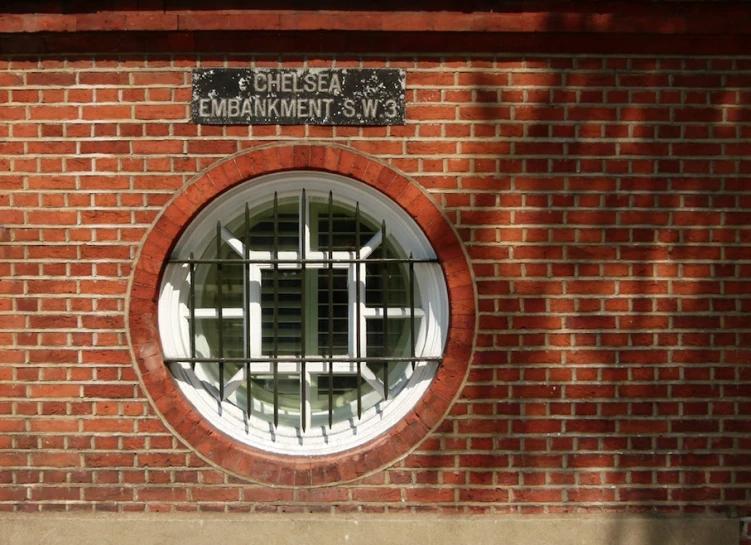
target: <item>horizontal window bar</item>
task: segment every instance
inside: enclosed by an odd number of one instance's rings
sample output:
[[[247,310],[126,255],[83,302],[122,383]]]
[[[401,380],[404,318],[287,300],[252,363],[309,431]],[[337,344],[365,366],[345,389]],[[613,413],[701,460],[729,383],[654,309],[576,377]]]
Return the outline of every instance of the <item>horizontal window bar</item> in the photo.
[[[215,308],[198,308],[194,310],[194,317],[197,319],[215,319],[219,316]],[[411,318],[411,312],[409,308],[395,307],[389,307],[388,313],[388,317],[398,319]],[[228,308],[226,307],[222,309],[222,316],[226,319],[240,319],[244,317],[244,310],[241,308]],[[380,308],[367,308],[362,309],[364,318],[379,318],[383,316],[383,310]],[[413,310],[415,318],[420,318],[425,316],[423,309],[417,308]],[[347,320],[348,316],[340,316],[337,320]],[[338,305],[340,308],[344,305]]]
[[[272,363],[276,362],[293,363],[312,362],[355,363],[359,362],[366,363],[382,363],[386,361],[393,363],[406,362],[438,362],[442,361],[442,357],[362,357],[358,358],[354,357],[334,357],[311,355],[312,356],[298,357],[283,356],[277,357],[255,357],[251,358],[241,357],[209,358],[187,358],[183,357],[175,358],[164,358],[165,363]]]
[[[351,258],[343,259],[297,259],[293,260],[283,259],[242,259],[238,258],[216,259],[180,259],[172,258],[167,262],[178,264],[280,264],[331,264],[363,264],[386,263],[437,263],[440,261],[436,258],[426,258],[422,259],[414,258],[384,258],[362,259]]]

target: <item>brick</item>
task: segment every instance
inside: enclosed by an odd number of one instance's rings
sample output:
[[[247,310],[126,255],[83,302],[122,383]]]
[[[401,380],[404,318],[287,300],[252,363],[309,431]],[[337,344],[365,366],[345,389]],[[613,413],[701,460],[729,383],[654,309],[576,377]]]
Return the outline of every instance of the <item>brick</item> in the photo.
[[[134,113],[135,119],[144,120],[184,120],[187,116],[187,107],[180,105],[142,105],[144,104],[134,106]]]
[[[60,72],[53,72],[31,72],[26,75],[26,84],[32,86],[65,86],[74,85],[76,82],[76,73]]]

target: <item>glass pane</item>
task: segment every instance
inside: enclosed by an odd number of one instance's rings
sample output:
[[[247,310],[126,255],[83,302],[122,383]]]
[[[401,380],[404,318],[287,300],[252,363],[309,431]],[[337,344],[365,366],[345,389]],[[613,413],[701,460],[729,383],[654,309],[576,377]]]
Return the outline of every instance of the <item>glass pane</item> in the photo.
[[[313,200],[310,205],[312,230],[314,234],[312,238],[312,250],[328,251],[330,239],[332,242],[334,251],[356,251],[356,231],[355,210],[334,202],[333,209],[333,221],[329,222],[329,206],[327,201]],[[361,216],[360,221],[360,245],[365,244],[379,229],[376,225]]]
[[[333,384],[333,407],[339,414],[339,418],[351,417],[356,415],[357,385],[357,375],[334,375],[332,382],[326,373],[315,377],[316,394],[311,400],[311,406],[313,410],[313,424],[326,425],[328,420],[328,393],[329,385]],[[380,394],[374,394],[372,386],[362,378],[361,389],[363,400],[363,410],[367,410],[375,404],[380,398]]]
[[[251,207],[250,214],[250,249],[254,251],[273,251],[274,237],[274,224],[273,203],[268,203],[259,210],[252,207],[253,203],[249,203]],[[299,203],[297,199],[288,199],[279,200],[278,206],[279,232],[279,251],[299,251]],[[226,227],[241,243],[246,244],[246,229],[244,214],[239,217],[231,219]],[[234,257],[239,257],[236,253]]]
[[[229,261],[222,264],[220,274],[218,264],[200,264],[196,266],[196,294],[197,308],[207,308],[216,309],[218,305],[218,299],[219,293],[218,280],[221,274],[222,285],[221,290],[222,308],[242,308],[244,291],[243,281],[243,264]],[[234,257],[227,252],[223,252],[222,258],[230,260]],[[214,258],[213,254],[210,258]]]
[[[302,354],[301,339],[301,328],[303,324],[301,294],[301,270],[262,270],[261,302],[262,308],[262,353],[266,356],[272,356],[276,350],[278,356]],[[277,316],[277,338],[274,337],[275,312]],[[274,296],[275,285],[279,288],[276,300]],[[277,306],[275,311],[275,299]]]
[[[300,378],[296,375],[279,375],[278,382],[279,406],[284,413],[289,414],[299,414],[300,393]],[[266,412],[273,416],[274,378],[272,373],[268,375],[254,375],[252,379],[252,383],[251,387],[254,398],[258,399],[271,406]]]
[[[279,202],[278,215],[278,242],[280,251],[299,251],[299,206],[297,201]],[[273,209],[268,209],[261,217],[251,218],[250,249],[257,251],[273,251],[274,245],[274,220]],[[244,225],[242,227],[242,236],[244,236]]]
[[[243,304],[243,268],[242,264],[228,262],[221,265],[221,274],[217,264],[196,264],[196,310],[201,311],[213,311],[214,317],[197,318],[196,323],[196,346],[199,357],[220,357],[220,334],[222,338],[223,357],[244,357],[244,327],[242,317],[228,317],[230,309],[241,309]],[[221,275],[221,306],[224,312],[221,330],[218,317],[220,301],[218,281]],[[230,257],[225,250],[222,255],[223,259]]]
[[[367,344],[369,357],[406,357],[409,353],[409,319],[389,319],[387,344],[384,344],[383,319],[379,318],[372,318],[367,320]],[[415,327],[419,326],[419,321]]]
[[[390,247],[385,254],[380,245],[371,255],[366,266],[366,306],[373,308],[381,308],[384,303],[384,294],[387,294],[387,307],[405,308],[409,306],[408,289],[408,265],[401,263],[377,263],[376,261],[383,258],[392,259],[399,257]],[[383,266],[386,270],[386,281],[384,284]],[[419,306],[417,299],[415,304]]]
[[[344,269],[335,269],[331,271],[331,291],[329,290],[330,280],[328,269],[322,269],[318,272],[318,302],[317,309],[318,353],[322,355],[346,355],[348,351],[348,290],[347,281],[348,271]],[[329,302],[330,294],[332,298],[330,307]],[[331,338],[328,331],[332,332]],[[331,341],[333,346],[328,346]]]

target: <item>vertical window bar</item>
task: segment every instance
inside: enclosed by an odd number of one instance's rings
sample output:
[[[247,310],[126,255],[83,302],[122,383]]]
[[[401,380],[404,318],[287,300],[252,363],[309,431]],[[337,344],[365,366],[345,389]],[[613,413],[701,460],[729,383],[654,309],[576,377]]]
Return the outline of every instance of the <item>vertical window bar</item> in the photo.
[[[279,277],[279,265],[278,261],[279,255],[279,226],[278,203],[278,195],[275,191],[273,206],[273,245],[274,265],[273,269],[274,273],[273,286],[273,360],[273,394],[274,416],[274,428],[278,427],[279,411],[279,375],[278,370],[279,364],[278,360],[279,344]]]
[[[355,269],[356,284],[355,288],[356,296],[356,319],[355,332],[356,336],[357,380],[357,405],[358,419],[361,419],[362,409],[362,363],[360,359],[362,355],[361,352],[361,295],[360,291],[361,275],[361,265],[360,261],[361,255],[361,244],[360,215],[359,202],[357,202],[355,212],[355,238],[356,258]]]
[[[300,377],[301,399],[301,428],[304,433],[306,431],[307,409],[307,387],[306,356],[307,352],[306,341],[307,311],[306,288],[306,251],[307,241],[306,237],[307,221],[307,202],[305,189],[302,190],[300,217],[300,244],[301,266],[301,356],[300,360],[301,370]]]
[[[333,239],[334,235],[333,218],[333,192],[330,190],[328,204],[328,302],[328,348],[329,362],[328,399],[328,418],[329,428],[331,429],[333,425],[333,359],[334,353],[333,338],[334,318],[333,314],[334,310],[333,303]]]
[[[388,352],[388,281],[387,258],[387,235],[385,219],[382,223],[382,256],[383,260],[381,264],[382,281],[383,303],[382,307],[383,315],[383,353],[384,357],[383,378],[383,394],[384,400],[388,399]]]
[[[415,297],[414,274],[414,269],[413,254],[410,252],[409,259],[409,295],[410,317],[410,353],[412,370],[414,371],[416,365],[415,354],[416,350],[415,327]]]
[[[216,249],[218,262],[217,265],[217,290],[215,304],[218,321],[218,349],[220,361],[219,364],[219,390],[220,410],[221,412],[221,404],[224,400],[224,346],[223,339],[224,335],[223,320],[223,290],[222,286],[223,280],[222,247],[222,230],[221,223],[217,220],[216,231]]]
[[[194,262],[194,254],[191,252],[189,256],[190,263],[189,268],[190,291],[189,294],[189,333],[190,337],[191,369],[195,371],[196,347],[196,323],[195,316],[196,298],[195,287],[196,265]]]
[[[246,359],[251,357],[250,334],[250,276],[248,268],[250,266],[248,262],[250,255],[250,214],[248,202],[246,203],[245,210],[245,240],[244,257],[246,261],[243,265],[243,271],[244,285],[243,294],[244,329],[244,351]],[[252,411],[251,382],[251,365],[249,360],[244,363],[245,368],[246,386],[246,414],[249,419]]]

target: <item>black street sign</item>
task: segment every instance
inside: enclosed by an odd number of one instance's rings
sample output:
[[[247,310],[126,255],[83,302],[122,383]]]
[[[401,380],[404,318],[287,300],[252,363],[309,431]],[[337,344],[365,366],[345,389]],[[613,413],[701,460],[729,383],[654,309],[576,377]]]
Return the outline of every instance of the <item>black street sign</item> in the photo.
[[[192,102],[192,121],[197,124],[222,125],[338,125],[363,126],[403,125],[405,121],[405,71],[394,69],[198,69],[193,71]]]

